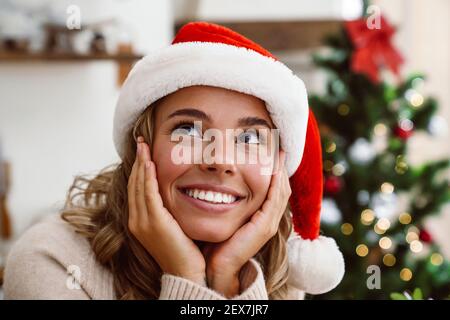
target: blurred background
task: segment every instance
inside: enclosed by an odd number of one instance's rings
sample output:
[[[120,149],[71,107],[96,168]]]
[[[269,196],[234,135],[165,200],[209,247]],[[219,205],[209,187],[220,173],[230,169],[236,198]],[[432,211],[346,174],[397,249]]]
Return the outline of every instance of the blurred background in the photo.
[[[113,113],[120,87],[133,64],[144,55],[169,44],[177,30],[188,21],[203,20],[228,26],[266,47],[303,79],[310,95],[311,106],[317,114],[322,133],[325,177],[322,222],[324,234],[335,236],[345,255],[348,269],[343,283],[329,294],[312,298],[335,299],[387,299],[450,298],[450,220],[448,159],[450,155],[448,124],[450,120],[450,47],[449,40],[450,2],[446,0],[370,0],[245,0],[239,1],[211,0],[0,0],[0,284],[5,259],[12,244],[31,225],[45,215],[57,212],[63,205],[67,191],[75,175],[94,173],[119,159],[112,142]],[[381,280],[370,278],[375,273],[368,266],[378,266]]]

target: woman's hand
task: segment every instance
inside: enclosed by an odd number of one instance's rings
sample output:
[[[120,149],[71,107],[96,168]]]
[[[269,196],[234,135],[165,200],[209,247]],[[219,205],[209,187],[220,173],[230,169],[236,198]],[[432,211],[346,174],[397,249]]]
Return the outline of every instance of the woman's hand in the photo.
[[[128,196],[129,214],[128,227],[130,231],[156,261],[164,272],[185,278],[206,286],[205,275],[205,260],[200,250],[194,242],[189,238],[185,234],[170,212],[164,207],[159,191],[155,165],[151,158],[149,146],[139,136],[136,159],[133,165],[128,184]]]
[[[239,294],[240,285],[239,280],[239,273],[241,269],[277,232],[280,221],[285,211],[291,192],[288,175],[284,165],[285,155],[285,151],[280,151],[278,171],[273,175],[266,199],[260,209],[254,213],[250,220],[234,233],[234,235],[222,243],[205,245],[202,250],[206,259],[206,273],[209,287],[229,297]]]

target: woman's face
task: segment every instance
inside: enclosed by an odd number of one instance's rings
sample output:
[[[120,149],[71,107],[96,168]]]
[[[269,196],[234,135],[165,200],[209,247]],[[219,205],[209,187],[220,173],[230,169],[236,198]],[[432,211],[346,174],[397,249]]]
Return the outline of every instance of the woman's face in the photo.
[[[188,237],[194,240],[210,242],[220,242],[229,238],[258,210],[265,200],[271,180],[271,174],[262,174],[263,167],[268,167],[267,162],[262,163],[259,158],[251,163],[248,159],[250,154],[258,154],[258,149],[265,148],[266,160],[270,159],[270,170],[276,157],[266,149],[274,146],[275,139],[269,134],[265,141],[255,133],[262,129],[267,131],[275,128],[267,111],[263,101],[253,96],[221,88],[205,86],[193,86],[181,89],[161,100],[155,111],[152,153],[152,159],[156,165],[160,193],[165,206],[172,214]],[[180,147],[191,152],[189,160],[181,163],[175,158]],[[213,132],[214,139],[202,142],[202,136],[206,131]],[[214,152],[211,147],[213,140],[215,144]],[[241,161],[246,154],[247,160]],[[174,133],[178,138],[174,140]]]

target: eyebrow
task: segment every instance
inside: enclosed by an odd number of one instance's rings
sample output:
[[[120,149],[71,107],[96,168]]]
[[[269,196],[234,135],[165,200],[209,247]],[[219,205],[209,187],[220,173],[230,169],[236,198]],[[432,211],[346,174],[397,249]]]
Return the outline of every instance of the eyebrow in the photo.
[[[198,118],[202,120],[208,121],[211,122],[211,117],[209,116],[205,113],[204,112],[197,109],[189,108],[184,108],[186,109],[181,109],[177,110],[171,114],[167,117],[167,120],[172,118],[176,116],[188,116]]]
[[[270,129],[273,127],[264,119],[257,117],[246,117],[244,118],[240,118],[238,121],[238,126],[243,126],[241,127],[250,126],[260,125],[268,127]]]
[[[168,116],[167,120],[177,116],[188,116],[200,119],[201,120],[212,122],[211,117],[203,111],[197,109],[191,108],[186,108],[177,110]],[[273,129],[269,122],[264,119],[258,117],[250,116],[248,117],[243,117],[238,120],[238,126],[243,126],[241,127],[260,125],[268,127],[269,129]]]

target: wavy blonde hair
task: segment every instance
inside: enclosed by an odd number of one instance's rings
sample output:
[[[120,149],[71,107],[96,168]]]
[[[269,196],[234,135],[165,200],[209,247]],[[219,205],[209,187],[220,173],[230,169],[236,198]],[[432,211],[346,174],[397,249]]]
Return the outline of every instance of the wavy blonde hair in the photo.
[[[126,139],[126,148],[122,162],[108,166],[92,177],[85,175],[76,176],[67,194],[66,202],[61,214],[64,220],[73,226],[76,231],[87,238],[98,261],[113,273],[115,294],[118,299],[157,299],[161,290],[160,283],[162,272],[158,264],[128,229],[128,214],[127,185],[136,154],[136,139],[140,134],[151,145],[154,123],[154,111],[161,100],[150,105],[139,117],[134,126],[128,133]],[[278,231],[261,249],[255,257],[262,267],[266,281],[266,287],[270,299],[285,299],[288,295],[288,263],[286,243],[292,229],[290,211],[288,206],[281,220]]]

